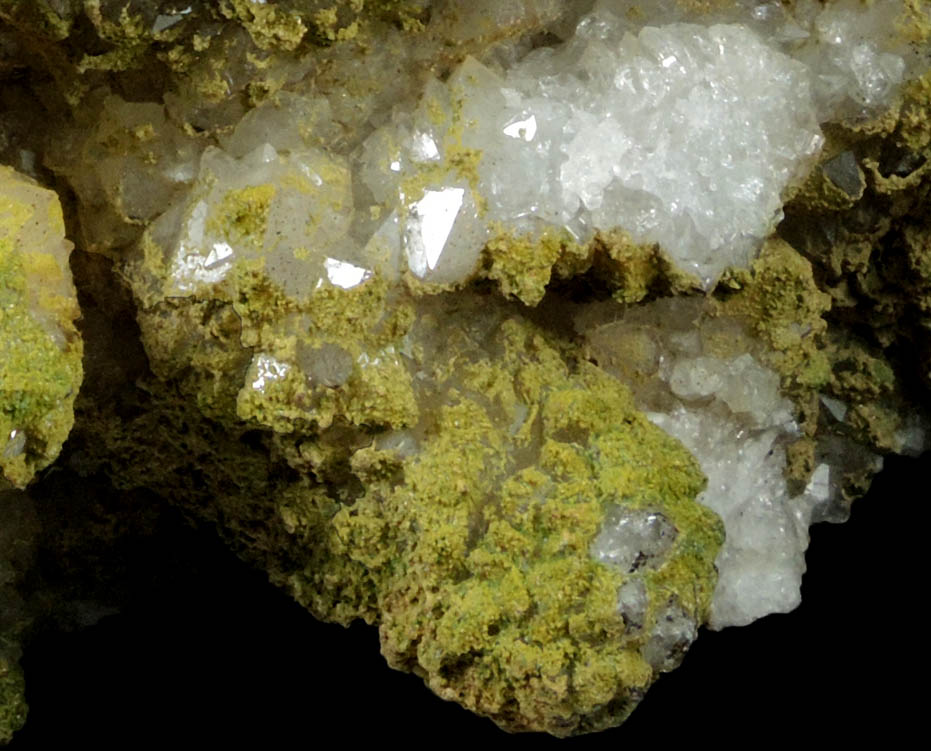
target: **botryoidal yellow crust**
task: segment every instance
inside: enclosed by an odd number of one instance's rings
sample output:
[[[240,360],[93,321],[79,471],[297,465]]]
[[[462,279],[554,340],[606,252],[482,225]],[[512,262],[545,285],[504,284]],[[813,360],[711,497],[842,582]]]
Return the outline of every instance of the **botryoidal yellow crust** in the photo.
[[[51,243],[64,244],[64,225],[58,201],[48,192],[8,168],[0,167],[0,487],[25,487],[36,472],[51,463],[57,456],[73,424],[73,402],[82,378],[82,344],[75,327],[78,310],[69,272],[61,266],[63,260],[54,256],[51,248],[30,246],[28,236],[45,233]]]

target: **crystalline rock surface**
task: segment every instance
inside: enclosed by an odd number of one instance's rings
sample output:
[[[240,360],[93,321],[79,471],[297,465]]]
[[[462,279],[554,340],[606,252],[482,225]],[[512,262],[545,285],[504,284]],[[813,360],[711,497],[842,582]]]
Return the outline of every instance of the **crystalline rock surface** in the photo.
[[[329,620],[377,622],[390,665],[418,672],[439,695],[461,702],[511,730],[544,730],[561,736],[622,722],[658,675],[677,666],[702,625],[722,629],[797,607],[811,522],[844,518],[851,471],[878,472],[882,452],[918,453],[927,447],[926,421],[895,394],[890,368],[826,326],[823,316],[847,288],[824,292],[810,262],[776,232],[790,202],[849,207],[878,185],[906,186],[910,161],[903,155],[895,181],[830,133],[877,130],[906,83],[927,72],[920,47],[902,34],[899,2],[720,2],[699,11],[685,2],[512,2],[459,9],[419,2],[360,55],[344,52],[363,26],[333,27],[318,13],[319,63],[288,36],[306,22],[271,3],[231,3],[225,18],[205,27],[177,85],[156,101],[129,101],[103,86],[44,157],[47,168],[72,188],[83,250],[104,252],[131,291],[157,403],[180,399],[194,438],[150,475],[153,487],[198,516],[229,525],[229,535],[312,612]],[[0,195],[12,219],[0,225],[0,261],[20,274],[0,294],[55,369],[58,398],[74,401],[76,307],[60,210],[51,193],[3,167]],[[45,402],[41,414],[0,412],[0,462],[9,485],[21,487],[58,452],[71,423]],[[177,39],[201,10],[163,7],[145,26],[158,41]],[[168,477],[188,477],[195,453],[215,508],[178,493]],[[857,437],[876,403],[897,413],[886,433],[869,444]],[[125,430],[160,450],[158,429],[178,416],[162,406],[162,421]],[[847,359],[837,376],[818,340]],[[22,391],[10,354],[0,373]],[[251,103],[209,92],[239,86]],[[427,26],[419,48],[406,36]],[[126,446],[104,435],[101,446]]]

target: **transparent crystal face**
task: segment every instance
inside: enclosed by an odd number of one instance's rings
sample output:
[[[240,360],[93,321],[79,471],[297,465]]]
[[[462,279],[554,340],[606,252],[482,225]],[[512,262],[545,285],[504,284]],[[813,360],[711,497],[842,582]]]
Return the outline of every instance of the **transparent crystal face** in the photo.
[[[440,190],[428,190],[420,200],[412,204],[405,235],[406,254],[411,271],[422,279],[428,271],[436,268],[446,246],[454,225],[463,206],[465,189],[451,187]]]

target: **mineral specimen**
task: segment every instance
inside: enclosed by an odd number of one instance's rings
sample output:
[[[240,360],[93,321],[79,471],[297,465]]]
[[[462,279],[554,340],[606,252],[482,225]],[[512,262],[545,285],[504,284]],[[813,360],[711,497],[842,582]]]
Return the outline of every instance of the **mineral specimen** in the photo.
[[[704,624],[719,629],[797,607],[811,522],[842,519],[889,452],[917,455],[927,448],[931,291],[927,202],[930,8],[919,0],[672,1],[300,3],[2,2],[0,73],[40,94],[3,124],[7,161],[64,191],[85,321],[89,378],[78,398],[67,471],[108,479],[119,492],[145,488],[216,528],[233,547],[322,620],[377,623],[388,664],[419,674],[435,692],[513,729],[574,735],[619,724],[660,674],[675,667]],[[21,488],[61,447],[80,374],[64,234],[52,195],[7,171],[0,196],[54,212],[35,238],[13,210],[3,280],[13,317],[0,319],[4,398],[13,383],[4,474]],[[46,279],[29,270],[49,247],[59,254]],[[53,113],[54,127],[29,127]]]
[[[61,209],[56,195],[6,167],[0,167],[0,446],[0,488],[24,487],[37,471],[55,459],[73,424],[72,404],[81,382],[81,342],[75,327],[78,306],[67,258],[72,246],[66,239]]]

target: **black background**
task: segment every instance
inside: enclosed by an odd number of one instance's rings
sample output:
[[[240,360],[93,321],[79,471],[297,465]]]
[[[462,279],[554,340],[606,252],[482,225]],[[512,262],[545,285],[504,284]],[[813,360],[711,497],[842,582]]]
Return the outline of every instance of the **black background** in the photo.
[[[848,524],[814,526],[801,607],[792,614],[771,616],[744,628],[702,633],[679,669],[659,680],[625,726],[604,733],[562,741],[539,735],[507,736],[490,723],[432,695],[416,677],[389,670],[379,654],[376,629],[360,624],[349,629],[318,623],[261,575],[238,562],[207,534],[193,532],[170,552],[172,564],[140,601],[80,632],[43,634],[32,642],[25,656],[31,716],[11,749],[136,746],[156,741],[162,747],[202,742],[215,746],[251,744],[266,748],[326,745],[334,743],[437,745],[483,741],[517,747],[619,747],[629,743],[755,746],[786,738],[801,743],[815,735],[849,743],[879,731],[886,746],[923,724],[929,617],[924,611],[931,455],[918,460],[891,458],[867,497],[857,502]]]

